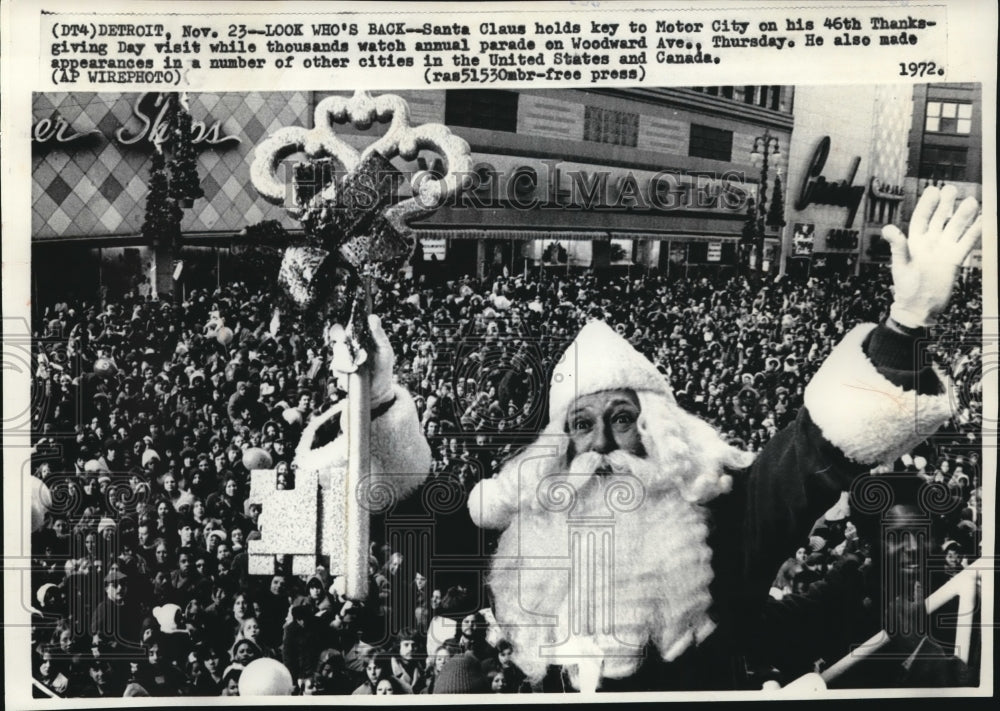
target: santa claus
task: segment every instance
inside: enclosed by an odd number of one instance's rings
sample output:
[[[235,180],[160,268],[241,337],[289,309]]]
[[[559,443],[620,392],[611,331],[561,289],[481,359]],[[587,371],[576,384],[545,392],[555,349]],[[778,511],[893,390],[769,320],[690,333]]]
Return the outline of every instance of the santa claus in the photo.
[[[575,685],[586,690],[635,674],[651,657],[680,661],[709,646],[739,644],[753,631],[776,571],[794,546],[860,473],[899,457],[935,431],[950,415],[949,382],[925,363],[929,328],[947,305],[957,271],[981,235],[977,201],[967,197],[955,210],[956,190],[927,188],[913,213],[908,240],[895,226],[882,232],[892,246],[893,304],[884,323],[860,325],[846,335],[808,385],[797,420],[773,437],[755,457],[733,448],[708,424],[678,408],[664,375],[617,333],[599,320],[584,326],[551,375],[548,424],[534,443],[505,464],[497,476],[479,482],[469,495],[468,508],[477,526],[503,530],[489,576],[497,620],[516,650],[514,659],[532,681],[539,681],[554,664],[568,669]],[[373,377],[373,447],[396,451],[373,452],[373,459],[405,459],[409,441],[421,461],[426,461],[426,445],[419,436],[412,401],[402,388],[391,385],[392,353],[376,319],[373,324],[378,349]],[[412,467],[400,462],[382,472],[403,491],[413,489]],[[708,680],[687,680],[695,688],[714,685]]]

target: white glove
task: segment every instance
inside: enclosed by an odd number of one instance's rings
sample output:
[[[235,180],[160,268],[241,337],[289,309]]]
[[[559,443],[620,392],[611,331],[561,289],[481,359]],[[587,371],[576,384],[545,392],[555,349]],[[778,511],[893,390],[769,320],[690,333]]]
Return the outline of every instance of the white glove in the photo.
[[[355,359],[351,358],[346,341],[346,332],[338,324],[330,330],[330,335],[333,354],[331,366],[340,388],[346,390],[348,375],[367,360],[371,360],[372,375],[371,388],[371,405],[373,409],[389,401],[393,396],[393,385],[392,378],[394,363],[394,355],[390,342],[381,325],[381,319],[375,315],[368,315],[368,321],[375,345],[375,352],[372,357],[366,354]]]
[[[916,328],[932,326],[948,304],[958,269],[981,237],[982,226],[978,203],[975,198],[968,197],[954,210],[957,191],[952,185],[940,189],[933,187],[926,188],[912,215],[908,239],[894,225],[885,225],[882,233],[892,250],[892,274],[894,285],[894,299],[889,316],[903,327]]]

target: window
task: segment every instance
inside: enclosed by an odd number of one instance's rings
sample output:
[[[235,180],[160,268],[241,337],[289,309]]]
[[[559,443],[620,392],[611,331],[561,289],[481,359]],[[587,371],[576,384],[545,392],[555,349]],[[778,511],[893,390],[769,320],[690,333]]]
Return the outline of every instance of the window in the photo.
[[[691,124],[690,131],[689,156],[725,161],[731,161],[733,137],[734,132],[696,124]]]
[[[922,152],[920,166],[919,177],[923,179],[931,179],[961,181],[965,180],[968,149],[963,147],[959,148],[939,146],[925,145]]]
[[[481,90],[450,90],[446,91],[445,112],[445,123],[449,125],[509,132],[517,132],[518,92],[499,90]]]
[[[770,109],[775,111],[779,110],[780,106],[780,97],[781,95],[780,86],[774,85],[770,87]]]
[[[934,101],[928,101],[926,107],[925,132],[960,134],[969,134],[971,130],[972,116],[972,105],[967,103],[961,103]]]
[[[734,97],[734,86],[710,86],[706,87],[696,86],[689,88],[694,91],[707,94],[713,96],[720,96],[724,98],[732,100]]]
[[[584,140],[608,144],[636,147],[638,142],[639,115],[635,113],[606,109],[592,106],[586,106],[584,120]]]
[[[756,96],[756,87],[753,85],[746,85],[744,88],[743,102],[747,104],[754,104]]]

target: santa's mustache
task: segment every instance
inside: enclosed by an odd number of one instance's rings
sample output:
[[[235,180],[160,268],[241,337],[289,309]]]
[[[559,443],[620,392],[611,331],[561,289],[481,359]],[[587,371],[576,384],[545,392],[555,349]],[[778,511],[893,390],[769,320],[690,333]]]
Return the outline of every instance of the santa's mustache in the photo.
[[[649,468],[651,464],[648,459],[639,457],[623,450],[615,450],[609,453],[587,452],[578,455],[573,458],[569,467],[569,473],[575,475],[636,475]]]

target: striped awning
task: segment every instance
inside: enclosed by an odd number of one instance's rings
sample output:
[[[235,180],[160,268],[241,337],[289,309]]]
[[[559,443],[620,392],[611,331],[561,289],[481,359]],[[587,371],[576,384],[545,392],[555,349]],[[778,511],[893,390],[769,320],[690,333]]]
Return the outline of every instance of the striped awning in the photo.
[[[739,235],[733,234],[706,234],[639,232],[615,231],[611,233],[611,239],[627,239],[641,241],[666,241],[689,242],[739,242]]]

